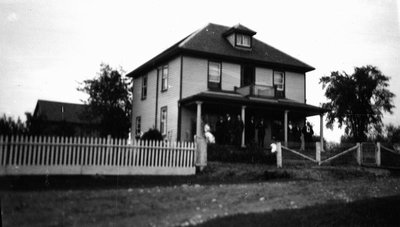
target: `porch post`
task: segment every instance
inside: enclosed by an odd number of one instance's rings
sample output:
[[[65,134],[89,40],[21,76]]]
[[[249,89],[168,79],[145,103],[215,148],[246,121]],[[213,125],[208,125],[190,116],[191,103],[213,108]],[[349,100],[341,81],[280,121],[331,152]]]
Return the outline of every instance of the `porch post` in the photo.
[[[243,123],[243,128],[242,132],[241,145],[243,147],[245,147],[245,121],[246,123],[245,118],[245,112],[246,106],[242,106],[241,111],[241,119]]]
[[[198,138],[202,137],[201,128],[201,115],[202,109],[201,111],[202,103],[201,101],[198,101],[196,102],[197,106],[197,110],[196,127],[196,137]]]
[[[288,115],[289,111],[287,110],[285,110],[284,113],[284,143],[286,147],[288,144]]]
[[[323,124],[323,114],[320,114],[320,139],[321,147],[321,151],[324,151],[324,142],[323,127],[324,127]]]

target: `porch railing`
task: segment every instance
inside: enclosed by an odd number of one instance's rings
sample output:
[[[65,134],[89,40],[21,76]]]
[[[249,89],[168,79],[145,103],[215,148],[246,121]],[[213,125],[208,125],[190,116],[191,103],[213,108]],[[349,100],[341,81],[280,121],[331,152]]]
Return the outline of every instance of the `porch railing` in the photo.
[[[275,98],[279,96],[280,97],[279,93],[277,92],[275,87],[274,86],[256,85],[250,85],[246,86],[240,87],[235,87],[235,92],[240,94],[244,96],[251,96],[267,98]]]

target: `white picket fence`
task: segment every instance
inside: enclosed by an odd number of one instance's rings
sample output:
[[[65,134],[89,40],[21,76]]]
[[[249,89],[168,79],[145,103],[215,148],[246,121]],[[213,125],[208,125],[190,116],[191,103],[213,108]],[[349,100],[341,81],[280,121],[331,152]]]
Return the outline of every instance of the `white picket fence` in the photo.
[[[192,142],[139,141],[136,141],[132,144],[128,144],[128,140],[124,139],[100,138],[64,137],[24,136],[13,136],[9,137],[0,135],[0,175],[41,175],[45,174],[56,175],[91,175],[95,174],[104,175],[188,175],[195,174],[196,144]]]

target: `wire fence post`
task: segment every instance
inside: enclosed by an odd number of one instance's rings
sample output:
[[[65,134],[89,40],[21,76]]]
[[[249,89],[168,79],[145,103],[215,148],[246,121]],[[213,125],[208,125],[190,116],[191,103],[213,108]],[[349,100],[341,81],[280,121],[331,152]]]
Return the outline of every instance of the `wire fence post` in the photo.
[[[321,165],[321,144],[320,142],[316,142],[316,162],[319,164],[317,165]]]
[[[377,142],[376,152],[375,156],[376,154],[376,164],[379,168],[381,165],[381,146],[380,142]]]
[[[362,159],[361,144],[359,143],[357,143],[357,164],[360,165],[362,164]]]
[[[277,168],[282,168],[282,151],[281,142],[277,142]]]

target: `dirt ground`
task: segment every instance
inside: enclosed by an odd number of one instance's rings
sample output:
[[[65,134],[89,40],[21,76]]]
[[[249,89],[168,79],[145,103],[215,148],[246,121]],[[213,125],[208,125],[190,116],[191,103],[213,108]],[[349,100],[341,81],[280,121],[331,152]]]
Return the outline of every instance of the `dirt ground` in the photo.
[[[335,202],[346,203],[364,199],[400,195],[400,178],[385,170],[350,167],[343,168],[329,167],[278,169],[261,165],[230,164],[210,163],[209,167],[205,173],[191,177],[175,178],[171,177],[163,178],[115,178],[111,179],[101,178],[75,178],[61,179],[65,183],[60,186],[60,179],[36,178],[10,179],[0,179],[10,185],[1,189],[1,206],[3,226],[184,226],[197,224],[215,218],[238,214],[256,213],[287,209],[295,209],[322,204]],[[37,182],[27,182],[33,180]]]

